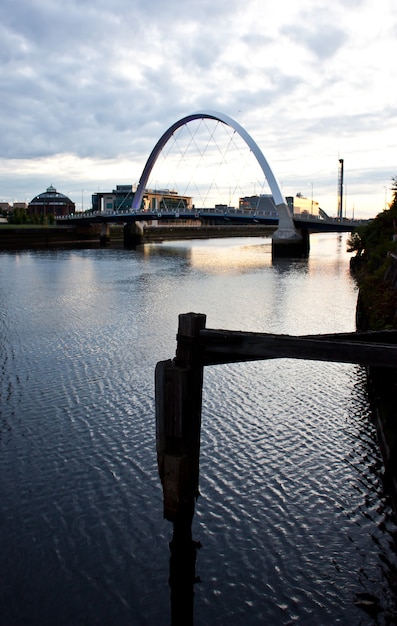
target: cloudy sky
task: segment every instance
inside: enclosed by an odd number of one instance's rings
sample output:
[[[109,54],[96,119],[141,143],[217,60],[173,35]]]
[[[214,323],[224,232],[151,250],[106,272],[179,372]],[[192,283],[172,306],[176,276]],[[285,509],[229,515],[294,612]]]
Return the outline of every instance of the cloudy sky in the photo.
[[[262,150],[281,186],[284,195],[312,195],[329,215],[337,214],[338,158],[344,158],[346,216],[367,217],[377,214],[391,199],[391,178],[397,175],[397,103],[395,94],[397,46],[397,3],[393,0],[157,0],[2,0],[0,7],[0,85],[0,201],[27,201],[51,185],[72,198],[80,209],[89,207],[91,194],[99,190],[111,190],[118,184],[136,183],[155,143],[171,124],[193,112],[210,110],[226,114],[243,126]],[[252,174],[247,194],[260,191]],[[168,182],[152,170],[159,187]],[[174,186],[179,185],[177,172],[171,173]]]

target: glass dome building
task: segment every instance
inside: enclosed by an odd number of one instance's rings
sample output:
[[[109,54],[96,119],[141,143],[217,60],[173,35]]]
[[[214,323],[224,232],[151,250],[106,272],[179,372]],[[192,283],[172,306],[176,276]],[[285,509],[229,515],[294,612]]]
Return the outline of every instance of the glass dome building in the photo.
[[[34,197],[28,205],[28,215],[42,216],[46,217],[51,214],[55,217],[64,215],[68,215],[75,212],[75,203],[71,201],[68,197],[61,193],[60,193],[51,185],[46,191]]]

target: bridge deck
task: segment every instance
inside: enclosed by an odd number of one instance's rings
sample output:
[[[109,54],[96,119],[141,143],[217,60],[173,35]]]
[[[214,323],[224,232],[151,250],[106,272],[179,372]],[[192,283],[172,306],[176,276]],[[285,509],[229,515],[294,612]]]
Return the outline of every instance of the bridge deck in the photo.
[[[209,222],[226,225],[231,224],[267,225],[278,227],[278,217],[276,212],[243,211],[230,208],[223,211],[215,209],[206,209],[162,211],[157,212],[139,211],[102,212],[78,213],[56,219],[58,225],[72,224],[109,223],[123,223],[141,221],[192,221]],[[294,214],[293,219],[296,229],[303,229],[313,232],[351,232],[360,225],[368,223],[364,220],[340,220],[336,218],[325,219],[315,216],[304,216]]]

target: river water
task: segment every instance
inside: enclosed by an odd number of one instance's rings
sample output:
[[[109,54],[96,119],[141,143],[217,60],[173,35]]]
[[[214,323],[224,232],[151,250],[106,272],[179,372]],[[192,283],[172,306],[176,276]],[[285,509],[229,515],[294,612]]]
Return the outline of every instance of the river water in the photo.
[[[0,253],[1,422],[0,427],[0,626],[113,626],[170,624],[169,549],[173,526],[162,518],[162,493],[156,466],[154,407],[154,369],[157,361],[174,357],[178,314],[191,311],[207,314],[207,327],[294,334],[354,331],[357,289],[349,273],[346,235],[312,235],[310,259],[272,262],[269,238],[166,242],[128,250],[114,248]],[[207,367],[204,378],[201,447],[200,492],[193,524],[193,539],[200,541],[195,572],[201,581],[194,585],[194,625],[396,624],[396,528],[382,483],[382,465],[367,395],[364,371],[357,365],[281,360]]]

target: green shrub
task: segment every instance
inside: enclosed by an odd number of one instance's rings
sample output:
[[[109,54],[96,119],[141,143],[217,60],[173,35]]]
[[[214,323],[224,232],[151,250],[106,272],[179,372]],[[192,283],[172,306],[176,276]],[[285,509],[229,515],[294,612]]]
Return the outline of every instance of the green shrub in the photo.
[[[397,242],[394,238],[397,234],[397,176],[393,180],[392,189],[394,193],[390,207],[378,214],[367,226],[357,229],[350,237],[348,241],[348,251],[356,251],[356,258],[360,258],[360,263],[356,263],[357,270],[356,277],[360,291],[360,300],[365,316],[368,328],[374,330],[380,330],[390,328],[397,328],[397,292],[385,278],[389,266],[391,261],[389,253],[397,250]]]

